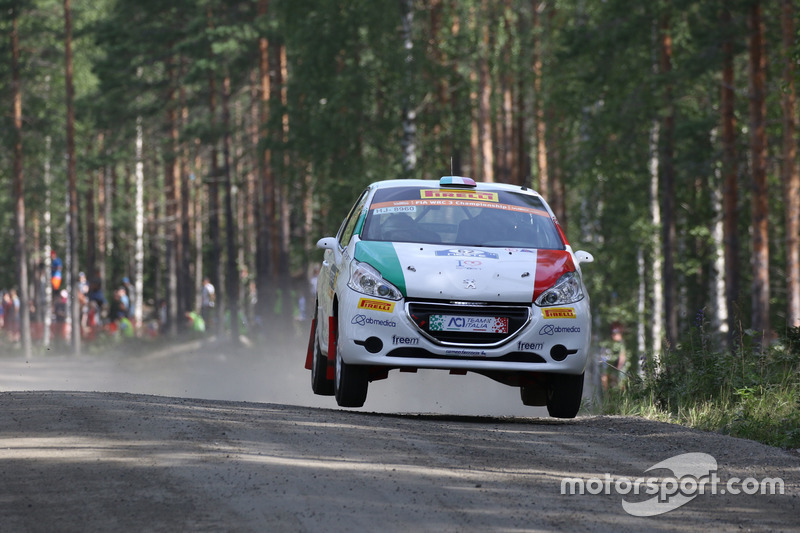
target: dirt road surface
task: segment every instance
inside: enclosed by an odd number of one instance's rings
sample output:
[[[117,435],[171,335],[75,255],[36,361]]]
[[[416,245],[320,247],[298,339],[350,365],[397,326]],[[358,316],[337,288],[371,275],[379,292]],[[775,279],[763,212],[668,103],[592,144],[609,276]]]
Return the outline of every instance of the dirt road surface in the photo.
[[[17,355],[0,355],[0,532],[106,531],[378,531],[800,531],[800,454],[747,441],[634,418],[585,416],[566,421],[545,418],[542,412],[521,406],[516,391],[478,376],[452,376],[437,372],[390,376],[390,380],[373,383],[364,409],[339,410],[332,399],[312,396],[300,342],[271,350],[231,350],[215,344],[189,343],[179,350],[91,354],[82,356],[46,355],[25,362]],[[720,484],[700,495],[691,480],[703,479],[696,464],[681,473],[680,466],[646,470],[672,457],[686,468],[688,457],[711,459]],[[632,492],[633,481],[650,478],[664,497],[660,501],[641,484],[639,496]],[[760,494],[764,480],[779,479],[783,494]],[[671,481],[679,480],[684,495],[673,495]],[[584,484],[584,494],[569,493],[572,488]],[[649,505],[652,516],[643,516],[642,505]]]

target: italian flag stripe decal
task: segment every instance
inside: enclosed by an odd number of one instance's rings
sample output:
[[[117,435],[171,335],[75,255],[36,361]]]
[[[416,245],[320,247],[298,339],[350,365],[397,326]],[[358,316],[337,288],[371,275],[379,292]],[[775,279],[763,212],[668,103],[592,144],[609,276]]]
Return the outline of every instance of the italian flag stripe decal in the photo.
[[[355,251],[355,259],[369,264],[378,270],[385,279],[399,289],[405,297],[407,294],[404,273],[395,249],[393,243],[381,241],[361,241],[356,244]]]
[[[555,250],[539,249],[537,252],[537,263],[535,279],[535,284],[533,296],[534,301],[546,290],[550,288],[564,273],[576,270],[569,252],[560,250]]]

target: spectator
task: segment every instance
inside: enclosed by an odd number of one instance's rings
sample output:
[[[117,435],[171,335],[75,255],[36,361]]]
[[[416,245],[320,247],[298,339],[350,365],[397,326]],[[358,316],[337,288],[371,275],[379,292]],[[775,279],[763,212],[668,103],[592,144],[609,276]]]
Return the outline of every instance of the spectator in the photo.
[[[118,291],[122,309],[121,316],[126,317],[130,317],[131,315],[130,311],[131,307],[131,300],[126,288],[124,285],[123,285],[118,288]]]
[[[90,327],[98,326],[103,324],[102,313],[107,309],[107,301],[104,296],[101,286],[101,281],[95,277],[90,284],[87,297],[88,299],[88,312],[87,325]]]
[[[78,297],[81,313],[81,326],[83,331],[86,331],[90,325],[90,313],[89,300],[88,296],[89,292],[89,285],[84,272],[80,272],[79,275],[78,290],[79,288]]]
[[[54,297],[55,333],[55,337],[66,340],[66,327],[68,312],[67,306],[68,298],[68,293],[66,290],[62,290]]]
[[[166,300],[162,299],[159,303],[157,311],[157,315],[159,327],[160,332],[166,332],[167,330],[169,318],[168,315],[168,309],[167,305]]]
[[[213,310],[215,306],[215,288],[208,277],[204,277],[201,296],[201,315],[206,323],[211,323]]]
[[[52,249],[51,254],[51,281],[53,289],[57,291],[61,287],[62,278],[63,262],[57,255],[56,251]]]
[[[602,386],[604,391],[617,387],[624,388],[625,379],[629,370],[630,364],[627,358],[626,350],[623,337],[623,328],[622,324],[616,322],[612,324],[611,333],[611,343],[605,350],[606,354],[604,372],[601,377]]]
[[[88,295],[89,289],[89,285],[86,276],[84,272],[80,272],[79,275],[78,287],[81,294]]]
[[[114,291],[113,294],[112,299],[109,305],[109,320],[112,324],[120,320],[118,319],[127,317],[127,307],[124,302],[123,298],[124,294],[124,288],[121,287]]]
[[[20,301],[16,289],[13,288],[9,291],[10,293],[13,307],[12,312],[13,321],[12,328],[12,340],[17,341],[19,340],[20,332]]]
[[[128,299],[128,316],[132,318],[134,316],[135,306],[135,288],[128,277],[123,277],[122,281],[124,289],[127,295]]]
[[[3,304],[4,326],[10,341],[16,341],[18,332],[18,310],[19,302],[16,298],[16,292],[14,288],[3,294]]]

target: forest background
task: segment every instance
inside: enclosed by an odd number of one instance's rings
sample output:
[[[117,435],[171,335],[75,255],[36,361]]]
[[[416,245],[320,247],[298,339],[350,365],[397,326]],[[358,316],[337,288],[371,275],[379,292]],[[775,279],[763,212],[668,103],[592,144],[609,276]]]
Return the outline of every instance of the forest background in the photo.
[[[47,321],[50,249],[65,259],[65,286],[75,295],[78,271],[101,281],[107,295],[126,275],[134,281],[138,325],[164,300],[174,334],[186,309],[197,309],[202,277],[208,276],[217,288],[219,307],[234,316],[252,304],[266,334],[287,330],[298,294],[307,291],[309,275],[321,254],[313,248],[317,238],[334,234],[356,195],[370,182],[390,178],[434,178],[451,174],[534,187],[549,200],[572,243],[592,252],[597,261],[584,269],[600,336],[616,321],[626,326],[626,339],[638,354],[655,354],[678,343],[685,332],[700,326],[723,348],[748,331],[765,340],[800,324],[800,183],[797,148],[798,7],[794,0],[604,0],[225,0],[0,0],[0,93],[3,104],[0,161],[0,288],[18,287],[24,310],[33,301],[35,310],[22,316],[22,348],[30,351],[29,320]],[[71,298],[70,321],[80,320],[77,299]],[[81,350],[81,336],[73,335],[73,349]]]

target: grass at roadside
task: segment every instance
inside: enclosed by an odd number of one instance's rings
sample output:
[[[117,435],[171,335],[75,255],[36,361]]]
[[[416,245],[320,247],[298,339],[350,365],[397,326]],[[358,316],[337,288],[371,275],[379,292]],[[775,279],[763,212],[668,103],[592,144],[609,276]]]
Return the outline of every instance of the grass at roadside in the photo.
[[[800,448],[800,328],[791,329],[762,353],[754,336],[747,332],[741,335],[739,345],[734,351],[721,352],[711,349],[712,341],[701,328],[694,328],[685,341],[664,355],[658,363],[645,364],[643,373],[629,377],[624,389],[609,391],[595,409],[603,414],[636,415],[651,419],[675,423],[749,439],[784,448]]]

